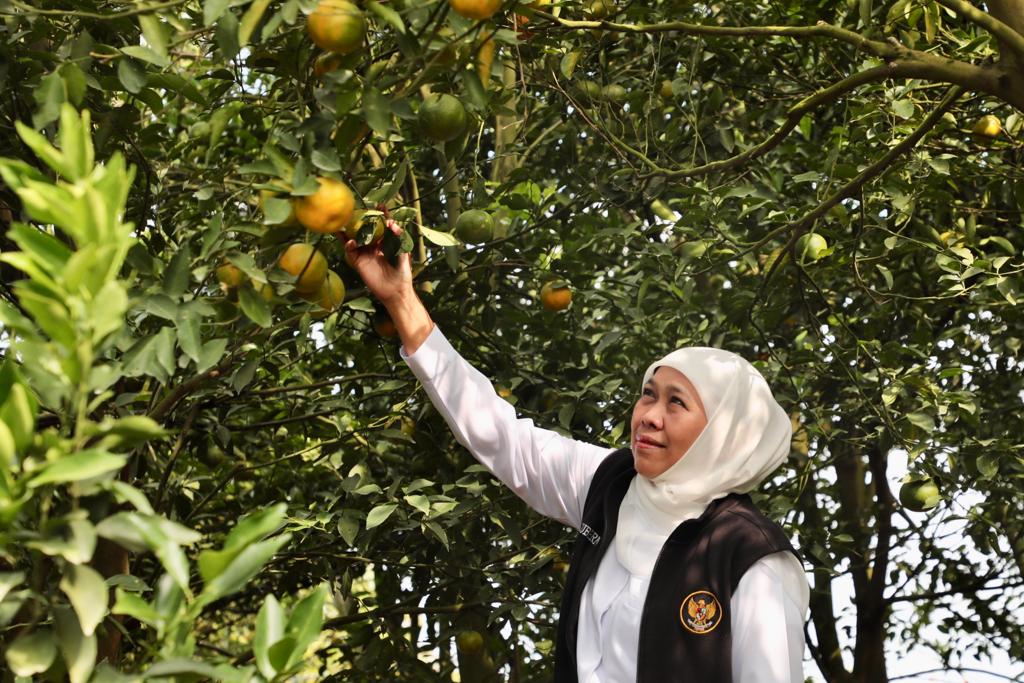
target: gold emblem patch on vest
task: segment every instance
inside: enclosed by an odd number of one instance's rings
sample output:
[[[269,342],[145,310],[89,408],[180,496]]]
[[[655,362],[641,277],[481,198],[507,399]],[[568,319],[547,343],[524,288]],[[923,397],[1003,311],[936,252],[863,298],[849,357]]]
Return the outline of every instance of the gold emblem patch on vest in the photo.
[[[680,619],[683,626],[689,631],[695,634],[702,635],[709,633],[715,629],[721,621],[723,614],[720,602],[712,592],[702,590],[693,592],[684,599],[680,606]]]

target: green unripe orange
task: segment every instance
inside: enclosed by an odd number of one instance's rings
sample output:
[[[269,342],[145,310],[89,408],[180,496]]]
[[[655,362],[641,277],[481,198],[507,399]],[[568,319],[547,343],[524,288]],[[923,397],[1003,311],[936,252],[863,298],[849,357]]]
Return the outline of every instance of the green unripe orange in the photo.
[[[444,94],[431,94],[424,101],[420,107],[418,117],[421,129],[430,139],[436,142],[445,142],[455,139],[465,130],[468,121],[468,117],[464,107],[460,101],[452,95]]]
[[[490,214],[482,210],[474,209],[462,213],[457,220],[455,230],[456,234],[463,242],[476,244],[490,241],[493,237],[494,222]]]

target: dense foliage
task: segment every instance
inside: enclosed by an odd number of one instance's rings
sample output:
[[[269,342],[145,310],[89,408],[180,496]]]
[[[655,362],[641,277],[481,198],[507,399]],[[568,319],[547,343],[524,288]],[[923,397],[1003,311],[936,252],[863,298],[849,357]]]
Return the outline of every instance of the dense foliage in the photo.
[[[682,344],[716,344],[756,361],[795,423],[792,457],[756,500],[794,534],[813,582],[807,666],[829,681],[887,681],[886,656],[913,645],[932,648],[950,670],[997,650],[1024,660],[1022,606],[1024,445],[1022,343],[1024,1],[991,0],[984,9],[959,0],[875,2],[509,2],[488,21],[468,20],[440,1],[358,2],[367,30],[357,49],[326,57],[305,31],[313,0],[174,0],[128,4],[98,0],[4,1],[0,117],[0,255],[4,364],[0,374],[0,643],[12,674],[84,680],[283,678],[297,671],[337,680],[546,680],[570,532],[528,511],[460,448],[401,361],[387,321],[345,262],[341,239],[295,226],[291,201],[315,194],[319,177],[345,181],[370,215],[359,240],[371,239],[378,210],[407,228],[388,248],[413,250],[420,293],[447,338],[529,419],[587,441],[621,445],[640,372],[650,360]],[[341,307],[306,302],[276,261],[292,242],[315,243],[346,287]],[[491,240],[465,245],[454,237],[459,214],[482,209],[495,220]],[[572,305],[559,313],[539,305],[539,290],[552,279],[572,286]],[[430,108],[450,94],[467,110],[451,139]],[[908,453],[909,487],[887,473],[890,457]],[[832,586],[852,580],[854,602],[833,602]]]

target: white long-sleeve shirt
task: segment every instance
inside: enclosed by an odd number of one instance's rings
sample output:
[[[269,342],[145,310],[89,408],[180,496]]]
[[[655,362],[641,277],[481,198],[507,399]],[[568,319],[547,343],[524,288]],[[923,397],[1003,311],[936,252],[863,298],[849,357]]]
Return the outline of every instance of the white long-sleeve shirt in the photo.
[[[474,457],[537,512],[579,529],[590,482],[601,461],[615,449],[580,442],[534,425],[532,420],[517,418],[514,407],[497,395],[490,381],[461,357],[436,326],[414,354],[403,357],[459,441]],[[809,587],[799,561],[789,551],[771,554],[754,563],[743,576],[731,598],[732,670],[735,683],[802,683],[803,627],[809,602]],[[581,599],[577,643],[577,671],[579,683],[623,683],[636,680],[640,618],[651,577],[633,576],[618,560],[615,552],[606,552],[594,577],[588,582]]]

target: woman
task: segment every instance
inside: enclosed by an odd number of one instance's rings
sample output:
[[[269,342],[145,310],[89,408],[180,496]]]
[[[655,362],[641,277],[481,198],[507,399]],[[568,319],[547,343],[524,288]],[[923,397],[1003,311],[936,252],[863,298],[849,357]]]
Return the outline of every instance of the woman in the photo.
[[[403,348],[400,352],[459,441],[498,478],[538,512],[579,529],[561,610],[555,662],[555,681],[580,683],[684,680],[753,683],[802,682],[803,625],[810,593],[801,565],[781,528],[760,514],[745,494],[763,481],[790,452],[791,423],[759,373],[739,356],[719,349],[685,347],[649,366],[631,417],[631,447],[617,450],[579,442],[518,419],[512,406],[497,396],[490,382],[457,354],[434,324],[414,290],[408,253],[393,268],[377,247],[357,248],[352,240],[345,247],[368,288],[387,309],[398,330]]]

